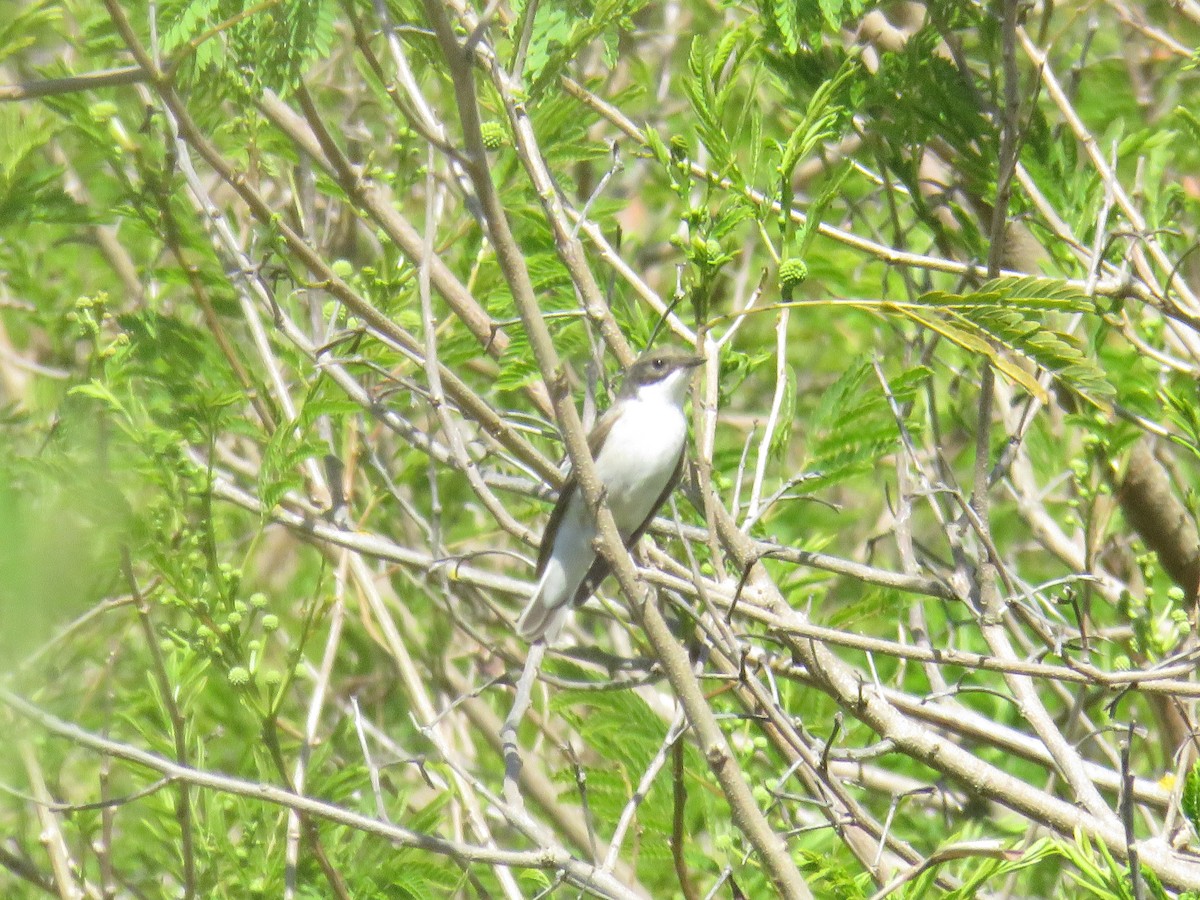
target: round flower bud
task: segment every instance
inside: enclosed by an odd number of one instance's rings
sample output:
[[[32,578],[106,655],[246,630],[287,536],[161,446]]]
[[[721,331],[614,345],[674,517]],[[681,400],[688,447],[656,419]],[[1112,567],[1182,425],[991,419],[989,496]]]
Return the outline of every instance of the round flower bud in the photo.
[[[481,124],[481,134],[484,145],[486,149],[493,151],[497,150],[505,146],[509,143],[507,131],[500,122],[490,121]]]
[[[790,296],[791,291],[805,281],[808,276],[808,270],[806,264],[800,259],[790,258],[784,260],[780,265],[778,271],[778,279],[781,290],[785,297]]]

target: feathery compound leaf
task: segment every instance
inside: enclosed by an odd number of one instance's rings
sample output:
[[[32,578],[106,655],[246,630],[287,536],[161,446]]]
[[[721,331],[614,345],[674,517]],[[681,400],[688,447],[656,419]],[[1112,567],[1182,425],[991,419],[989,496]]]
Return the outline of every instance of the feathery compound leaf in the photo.
[[[631,692],[566,691],[551,700],[554,709],[559,712],[595,755],[595,760],[586,764],[589,805],[601,821],[616,821],[629,799],[631,790],[661,746],[665,732],[665,724],[641,698]],[[645,827],[658,832],[669,831],[672,816],[671,793],[668,783],[658,779],[642,799],[637,820]],[[698,762],[692,752],[685,751],[685,768],[694,769]]]
[[[837,416],[841,416],[850,403],[850,399],[860,388],[870,369],[870,360],[858,356],[833,384],[823,393],[817,408],[809,422],[809,430],[811,434],[817,434],[828,429]]]
[[[1200,456],[1200,406],[1196,402],[1196,394],[1193,384],[1190,397],[1167,386],[1159,390],[1158,397],[1172,425],[1188,437],[1189,441],[1175,441],[1186,447],[1193,455]]]
[[[246,8],[245,4],[228,0],[193,0],[186,2],[169,1],[162,9],[164,52],[182,54],[181,59],[190,58],[196,72],[211,80],[226,78],[258,95],[265,86],[285,94],[296,86],[309,62],[326,55],[333,42],[334,5],[321,0],[288,0]]]
[[[851,61],[843,65],[837,74],[823,83],[817,88],[809,102],[802,120],[793,131],[784,149],[781,159],[781,172],[789,175],[797,162],[809,153],[820,142],[836,135],[835,126],[845,110],[833,104],[833,99],[844,85],[858,70],[857,62]]]
[[[982,286],[981,291],[999,293],[1007,306],[1015,305],[1023,308],[1046,309],[1090,313],[1095,311],[1095,301],[1081,291],[1061,281],[1030,276],[993,279]]]
[[[1056,313],[1095,314],[1095,305],[1091,298],[1059,281],[1030,277],[995,279],[984,284],[979,291],[967,294],[931,292],[919,297],[918,306],[895,306],[900,312],[968,351],[984,355],[1009,378],[1037,397],[1044,399],[1045,394],[1035,375],[1004,356],[1003,350],[1023,356],[1100,406],[1115,392],[1099,367],[1085,352],[1081,340],[1047,326],[1043,316]]]
[[[798,53],[801,41],[801,31],[796,3],[791,0],[760,0],[760,8],[765,21],[776,30],[785,50],[790,54]]]
[[[793,204],[793,177],[795,168],[800,160],[808,156],[821,144],[836,138],[845,111],[842,107],[833,105],[833,98],[857,69],[857,63],[850,62],[843,65],[837,74],[820,85],[811,97],[803,117],[793,130],[787,141],[781,145],[777,144],[779,155],[777,174],[779,181],[779,228],[786,249],[794,226],[790,215]],[[833,179],[810,209],[795,254],[801,258],[814,236],[821,216],[825,207],[840,188],[851,167],[847,166]]]
[[[586,19],[573,15],[570,9],[547,7],[546,20],[539,16],[535,21],[534,32],[536,44],[532,43],[526,75],[531,78],[530,93],[534,96],[540,95],[584,46],[613,29],[619,28],[649,0],[600,0]]]
[[[741,49],[742,45],[750,39],[750,20],[747,20],[724,34],[720,39],[709,63],[709,74],[714,82],[720,79],[727,63],[732,56]]]
[[[841,28],[846,21],[858,17],[867,5],[866,0],[818,0],[818,5],[827,24],[834,29]]]
[[[63,15],[62,11],[52,8],[44,8],[44,4],[34,4],[22,10],[20,7],[14,12],[11,7],[6,11],[5,21],[0,22],[0,62],[33,44],[37,41],[36,33],[41,29],[54,26]]]
[[[823,395],[809,423],[805,468],[818,474],[797,489],[810,493],[871,469],[880,458],[894,451],[899,434],[899,428],[890,405],[880,389],[864,387],[873,366],[868,358],[858,357]],[[889,380],[889,387],[895,400],[902,404],[911,400],[929,372],[925,367],[914,367]]]
[[[695,130],[712,156],[716,168],[723,174],[732,163],[731,142],[723,127],[721,120],[723,101],[728,99],[726,95],[719,94],[714,80],[711,76],[707,51],[708,42],[697,37],[692,43],[689,55],[689,70],[692,77],[684,81],[684,88],[696,117]]]
[[[796,236],[794,253],[802,260],[818,233],[825,211],[834,198],[840,196],[842,187],[854,167],[846,163],[822,190],[819,196],[809,206],[805,213],[805,219]]]
[[[954,323],[925,313],[915,308],[884,304],[884,308],[890,308],[895,310],[967,351],[984,356],[1004,375],[1042,401],[1047,400],[1047,394],[1038,382],[1035,376],[1005,358],[989,341],[992,336],[967,319],[960,317]]]
[[[936,291],[922,295],[918,300],[921,305],[964,309],[977,307],[996,306],[1017,310],[1095,313],[1095,303],[1080,291],[1056,280],[1032,277],[996,278],[987,282],[978,291],[967,294],[958,294]]]

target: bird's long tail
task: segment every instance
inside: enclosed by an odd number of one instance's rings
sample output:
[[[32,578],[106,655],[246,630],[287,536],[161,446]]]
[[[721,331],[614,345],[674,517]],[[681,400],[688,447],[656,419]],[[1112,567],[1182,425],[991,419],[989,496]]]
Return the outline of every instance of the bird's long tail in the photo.
[[[537,585],[531,597],[516,624],[516,629],[521,637],[531,642],[543,639],[549,644],[556,639],[564,624],[570,610],[569,595],[565,598],[558,595],[564,592],[548,590],[549,583],[557,574],[560,578],[562,573],[556,573],[554,561],[550,562]]]

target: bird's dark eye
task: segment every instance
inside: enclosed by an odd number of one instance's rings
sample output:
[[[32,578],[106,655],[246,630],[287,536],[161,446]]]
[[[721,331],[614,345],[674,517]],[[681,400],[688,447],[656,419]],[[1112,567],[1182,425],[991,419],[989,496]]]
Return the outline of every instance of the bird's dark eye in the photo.
[[[652,362],[653,368],[660,370],[664,368],[665,364],[665,358],[655,358]]]

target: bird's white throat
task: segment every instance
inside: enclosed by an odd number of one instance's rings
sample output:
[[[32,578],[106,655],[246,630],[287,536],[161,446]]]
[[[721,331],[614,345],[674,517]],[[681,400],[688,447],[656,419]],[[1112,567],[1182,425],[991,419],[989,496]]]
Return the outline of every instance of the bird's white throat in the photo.
[[[679,369],[672,372],[660,380],[650,384],[640,385],[636,390],[635,397],[640,401],[650,404],[662,404],[672,406],[681,413],[686,394],[690,381],[691,369]]]

